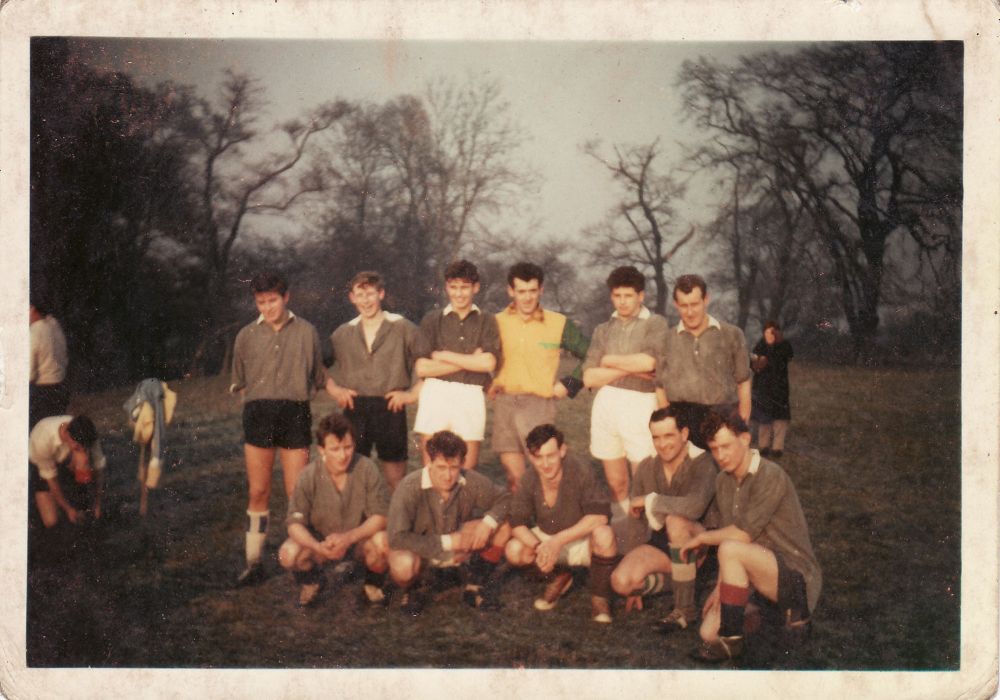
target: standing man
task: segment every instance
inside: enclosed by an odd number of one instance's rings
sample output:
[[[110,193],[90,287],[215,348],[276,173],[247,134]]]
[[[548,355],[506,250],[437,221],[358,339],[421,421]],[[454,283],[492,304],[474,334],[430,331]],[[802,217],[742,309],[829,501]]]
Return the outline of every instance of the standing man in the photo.
[[[697,619],[695,592],[697,570],[696,563],[681,561],[680,549],[692,536],[710,526],[715,519],[711,505],[715,496],[715,482],[718,471],[709,454],[689,442],[689,430],[678,425],[676,410],[673,406],[653,411],[648,426],[657,454],[641,462],[632,483],[631,513],[639,526],[647,524],[651,533],[643,544],[628,552],[611,577],[615,592],[628,597],[627,606],[642,609],[642,596],[661,591],[669,576],[675,608],[658,625],[663,632],[685,629]]]
[[[581,360],[586,356],[589,341],[572,321],[562,314],[542,309],[539,302],[543,291],[544,274],[540,266],[527,262],[519,262],[510,268],[507,276],[510,305],[496,315],[499,328],[503,355],[501,367],[491,386],[490,394],[495,397],[492,444],[505,469],[510,488],[515,491],[525,468],[525,436],[537,425],[555,422],[556,400],[575,396],[582,387],[582,362],[567,376],[557,380],[561,350],[566,350]]]
[[[512,535],[506,546],[506,557],[512,566],[536,565],[539,571],[547,576],[547,584],[541,596],[533,602],[539,611],[550,611],[574,581],[569,567],[589,567],[590,577],[592,620],[604,624],[611,623],[611,574],[618,560],[614,533],[609,525],[609,506],[605,491],[590,467],[568,456],[563,434],[550,423],[535,427],[527,436],[526,442],[533,469],[526,472],[511,504]]]
[[[312,426],[310,400],[316,389],[325,386],[327,375],[323,363],[318,335],[314,327],[288,309],[289,293],[286,279],[272,272],[262,272],[252,278],[250,285],[259,317],[239,331],[234,344],[231,393],[240,392],[243,400],[244,451],[249,489],[245,551],[246,567],[237,578],[237,585],[247,585],[258,582],[263,578],[261,559],[268,528],[272,472],[276,455],[281,459],[286,496],[291,497],[298,477],[308,462]]]
[[[490,373],[495,369],[500,352],[500,341],[496,318],[490,314],[484,314],[473,301],[480,288],[478,271],[475,265],[464,259],[449,264],[445,271],[445,286],[449,304],[442,309],[429,311],[419,325],[426,355],[416,360],[415,372],[423,381],[414,429],[421,437],[424,464],[430,462],[426,450],[426,440],[433,434],[442,430],[449,430],[459,435],[466,443],[465,469],[474,469],[478,463],[479,449],[484,436],[486,416],[484,389],[490,382]]]
[[[316,431],[319,459],[310,463],[299,477],[288,507],[287,527],[288,537],[279,550],[279,560],[300,586],[298,605],[303,608],[314,603],[323,582],[321,567],[326,563],[346,560],[362,562],[367,567],[363,592],[367,601],[374,604],[384,602],[383,582],[387,566],[388,545],[385,532],[389,495],[381,472],[371,460],[355,452],[355,429],[348,419],[337,412],[321,419]]]
[[[719,529],[700,532],[686,542],[679,553],[683,562],[701,546],[718,545],[719,582],[703,607],[704,619],[699,632],[704,643],[693,653],[696,659],[714,662],[739,657],[744,651],[744,612],[751,593],[767,614],[762,619],[780,619],[789,633],[806,633],[822,587],[822,574],[812,548],[804,515],[793,483],[778,464],[761,458],[757,451],[750,449],[751,435],[745,421],[736,414],[722,415],[713,412],[706,418],[703,428],[714,458],[721,470],[716,481],[716,495],[721,521]]]
[[[29,432],[42,418],[64,414],[70,397],[65,381],[68,363],[67,347],[65,337],[58,321],[50,315],[47,305],[40,298],[33,297],[29,306],[30,338],[29,411]]]
[[[606,478],[611,492],[613,520],[625,517],[628,512],[629,478],[639,463],[655,452],[648,428],[649,415],[657,408],[655,372],[663,363],[661,356],[669,329],[667,319],[650,311],[643,305],[645,278],[634,266],[615,268],[606,280],[614,310],[610,320],[595,328],[583,368],[583,385],[597,390],[591,413],[591,454],[602,461]]]
[[[380,273],[365,271],[357,274],[349,283],[349,299],[360,315],[336,329],[331,336],[333,358],[327,390],[357,429],[357,452],[370,458],[373,446],[377,451],[388,486],[393,491],[405,475],[408,450],[407,435],[406,406],[416,401],[420,391],[419,381],[410,386],[415,361],[422,354],[418,331],[414,324],[400,315],[384,311],[382,305],[385,295],[384,283]]]
[[[683,275],[677,279],[673,291],[674,304],[681,318],[674,332],[668,333],[665,354],[665,366],[658,369],[658,379],[665,392],[669,405],[676,405],[682,424],[689,429],[691,441],[700,448],[707,449],[706,437],[700,431],[701,424],[710,409],[725,413],[735,410],[747,422],[751,412],[751,372],[744,334],[739,328],[719,321],[706,312],[710,301],[705,280],[697,275]]]
[[[460,437],[447,430],[433,434],[426,444],[429,460],[424,468],[405,477],[391,499],[388,518],[389,561],[390,575],[400,591],[399,606],[406,613],[417,616],[422,610],[424,596],[411,590],[424,569],[457,569],[464,579],[463,600],[471,607],[489,609],[499,608],[499,575],[503,572],[497,565],[511,529],[506,524],[510,495],[480,473],[462,470],[467,445]]]

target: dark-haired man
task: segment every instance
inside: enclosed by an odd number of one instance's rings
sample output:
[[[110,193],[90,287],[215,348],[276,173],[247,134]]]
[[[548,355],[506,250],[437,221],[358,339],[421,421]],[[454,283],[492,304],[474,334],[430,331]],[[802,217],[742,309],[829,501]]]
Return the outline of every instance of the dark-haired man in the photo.
[[[590,342],[572,321],[562,314],[541,308],[540,301],[543,290],[544,274],[540,266],[527,262],[518,262],[509,269],[507,279],[510,305],[496,315],[501,339],[502,363],[490,389],[490,395],[495,397],[492,436],[492,445],[505,469],[510,489],[515,490],[525,469],[525,436],[537,425],[555,422],[556,400],[575,396],[582,387],[582,363],[566,376],[557,379],[562,349],[583,360]]]
[[[399,608],[412,615],[419,614],[423,606],[423,594],[412,589],[424,569],[457,569],[464,580],[463,600],[472,607],[489,609],[499,607],[498,588],[500,571],[497,567],[510,531],[506,522],[510,496],[481,473],[462,469],[466,453],[466,443],[451,431],[439,431],[426,442],[429,461],[423,469],[409,474],[401,481],[391,499],[388,518],[389,562],[390,575],[400,591]]]
[[[426,314],[420,325],[425,355],[415,361],[415,372],[423,380],[414,429],[422,438],[424,464],[429,461],[425,447],[427,439],[436,432],[448,429],[463,438],[467,447],[464,469],[473,469],[477,466],[480,447],[485,432],[486,410],[483,389],[487,386],[500,354],[500,339],[495,315],[482,313],[473,300],[480,288],[479,273],[475,265],[467,260],[458,260],[448,264],[444,274],[446,292],[449,302],[443,309],[434,309]]]
[[[384,280],[378,272],[362,271],[349,281],[348,296],[359,316],[337,328],[331,335],[333,358],[326,389],[356,427],[358,439],[356,450],[367,457],[376,449],[389,489],[394,490],[405,474],[408,450],[406,406],[417,401],[420,391],[419,380],[414,381],[413,365],[422,352],[420,335],[415,325],[401,315],[386,311],[381,307],[385,296]]]
[[[314,602],[323,582],[321,567],[328,562],[357,560],[365,565],[366,573],[363,591],[367,601],[374,604],[384,602],[383,583],[387,566],[388,544],[385,532],[389,495],[381,472],[370,459],[355,452],[355,428],[343,414],[334,413],[323,417],[316,430],[319,458],[311,462],[300,475],[289,503],[287,523],[288,538],[279,549],[279,560],[284,568],[291,571],[300,588],[298,606],[308,606]]]
[[[752,594],[767,615],[762,614],[761,619],[780,619],[787,631],[797,634],[806,632],[821,591],[822,575],[811,545],[806,521],[793,482],[778,464],[761,458],[758,452],[750,449],[750,431],[742,417],[732,413],[724,415],[712,412],[706,418],[702,427],[714,458],[721,470],[716,480],[716,497],[720,515],[720,528],[697,533],[681,547],[680,556],[684,562],[701,546],[718,545],[719,582],[703,606],[704,617],[700,630],[702,644],[694,653],[695,658],[706,661],[722,661],[740,656],[744,650],[744,611]]]
[[[41,418],[29,434],[29,481],[37,509],[46,528],[55,527],[62,511],[70,523],[79,524],[87,512],[95,519],[100,519],[106,461],[98,437],[96,428],[88,416],[59,415]]]
[[[714,498],[717,469],[709,454],[688,441],[688,428],[678,426],[676,409],[672,406],[656,410],[650,417],[648,426],[657,454],[641,462],[633,479],[631,491],[631,513],[639,526],[648,524],[650,534],[644,543],[627,553],[612,575],[612,584],[617,593],[628,597],[627,607],[642,609],[642,596],[662,590],[668,581],[672,590],[674,608],[658,625],[663,632],[685,629],[697,619],[695,592],[697,570],[696,561],[682,561],[679,554],[682,545],[716,519],[711,505]]]
[[[606,624],[611,622],[611,574],[618,560],[614,533],[608,524],[610,515],[607,494],[590,467],[568,456],[563,434],[553,424],[542,424],[528,433],[526,444],[533,469],[526,472],[511,504],[512,535],[506,546],[507,561],[514,566],[535,565],[548,580],[541,596],[533,602],[539,611],[550,611],[573,583],[572,567],[590,567],[590,579],[592,620]]]
[[[263,576],[261,561],[263,548],[267,535],[272,472],[276,455],[280,458],[286,495],[291,496],[298,478],[308,461],[312,427],[310,401],[316,390],[325,387],[327,375],[323,364],[318,334],[312,324],[288,310],[289,293],[287,283],[281,275],[271,272],[261,272],[252,278],[249,284],[259,316],[239,332],[234,343],[231,392],[240,392],[243,402],[244,452],[248,483],[247,528],[245,538],[246,566],[237,579],[237,585],[248,585],[260,581]]]
[[[715,410],[724,413],[736,410],[745,421],[749,420],[751,409],[751,371],[744,333],[736,326],[721,322],[706,312],[710,300],[705,280],[701,276],[688,274],[677,278],[673,291],[674,304],[680,315],[680,320],[674,331],[667,334],[664,365],[658,368],[658,380],[664,389],[668,402],[680,411],[681,423],[689,429],[691,441],[703,450],[707,448],[706,438],[701,434],[700,426],[708,411]]]
[[[606,280],[614,310],[611,319],[595,328],[583,367],[584,386],[597,390],[591,413],[591,454],[602,461],[606,478],[611,492],[613,520],[624,518],[628,512],[629,478],[639,463],[655,452],[648,428],[649,415],[657,408],[655,372],[663,363],[662,356],[669,328],[667,320],[643,306],[645,278],[634,266],[614,268]]]

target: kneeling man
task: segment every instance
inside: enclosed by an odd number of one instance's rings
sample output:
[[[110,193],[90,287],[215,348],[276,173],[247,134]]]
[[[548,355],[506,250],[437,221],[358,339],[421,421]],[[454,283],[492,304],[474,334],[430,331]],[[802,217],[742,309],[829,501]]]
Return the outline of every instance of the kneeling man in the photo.
[[[632,484],[630,510],[632,517],[645,519],[651,531],[646,543],[630,551],[611,576],[615,592],[628,597],[627,609],[635,606],[642,610],[642,595],[661,591],[668,577],[673,591],[674,607],[670,614],[658,623],[663,632],[685,629],[696,620],[695,588],[697,569],[695,561],[685,562],[680,559],[680,547],[694,535],[705,529],[715,494],[715,481],[718,471],[710,455],[690,442],[688,429],[679,427],[677,410],[673,406],[653,411],[649,421],[649,428],[657,455],[640,462]]]
[[[384,601],[383,584],[387,564],[388,546],[385,530],[389,498],[386,484],[379,469],[370,459],[355,452],[356,437],[354,425],[342,414],[334,413],[323,418],[315,431],[320,458],[310,463],[299,476],[289,505],[287,523],[288,538],[279,549],[279,560],[284,568],[291,571],[300,588],[298,606],[308,606],[315,601],[323,581],[321,567],[327,562],[362,560],[367,568],[363,592],[370,604]]]
[[[400,591],[399,606],[405,613],[419,615],[423,606],[423,595],[411,590],[424,568],[447,569],[457,567],[465,582],[463,600],[472,607],[499,608],[498,591],[499,572],[496,566],[502,554],[502,548],[511,533],[506,522],[510,496],[487,477],[474,471],[463,469],[467,447],[464,439],[449,431],[438,431],[425,442],[429,461],[423,469],[409,474],[401,481],[391,499],[388,518],[389,560],[390,575]]]
[[[610,508],[607,494],[590,467],[568,456],[563,434],[551,424],[543,424],[530,431],[525,440],[530,461],[534,469],[526,471],[511,504],[512,536],[505,549],[508,562],[514,566],[536,565],[547,578],[547,584],[541,597],[535,600],[534,607],[542,611],[551,610],[563,594],[572,586],[573,576],[568,567],[590,567],[592,620],[602,623],[611,623],[611,574],[617,562],[615,536],[609,524]]]
[[[761,458],[758,452],[750,449],[751,434],[741,416],[709,413],[702,425],[702,432],[721,471],[716,480],[716,495],[721,521],[720,529],[703,531],[692,538],[680,548],[682,561],[702,545],[718,545],[719,582],[703,607],[704,619],[700,629],[702,644],[694,653],[695,658],[706,661],[722,661],[740,656],[744,650],[744,611],[752,592],[763,607],[776,608],[787,630],[806,631],[821,590],[822,580],[821,570],[812,549],[805,518],[793,482],[778,464]]]

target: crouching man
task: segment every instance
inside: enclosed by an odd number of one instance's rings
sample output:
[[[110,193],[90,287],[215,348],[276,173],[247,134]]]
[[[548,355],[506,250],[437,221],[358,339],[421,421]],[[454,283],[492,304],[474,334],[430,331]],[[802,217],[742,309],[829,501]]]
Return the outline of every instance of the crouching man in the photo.
[[[611,577],[615,592],[628,597],[626,608],[636,607],[642,610],[642,595],[660,592],[668,582],[673,592],[674,609],[657,624],[663,633],[685,629],[698,619],[695,595],[697,569],[695,561],[685,562],[679,558],[680,547],[694,535],[709,526],[714,514],[715,481],[718,471],[710,455],[690,442],[688,428],[678,426],[678,412],[674,406],[653,411],[649,420],[649,427],[656,454],[640,463],[632,484],[630,510],[638,528],[648,523],[649,535],[645,543],[628,552]]]
[[[366,568],[363,591],[366,600],[373,604],[384,602],[383,584],[387,567],[388,545],[385,529],[389,499],[387,486],[380,471],[370,459],[355,452],[356,437],[354,425],[341,414],[330,414],[321,420],[316,431],[319,458],[311,462],[299,476],[289,505],[287,523],[288,538],[279,549],[279,561],[284,568],[291,571],[300,588],[298,606],[303,607],[314,603],[324,582],[322,568],[327,562],[354,561],[363,562]]]
[[[399,590],[399,607],[414,617],[422,611],[425,595],[416,585],[424,569],[456,570],[464,583],[463,600],[472,607],[489,609],[499,607],[499,583],[502,570],[497,567],[511,530],[506,522],[510,495],[482,474],[462,468],[468,447],[461,437],[449,431],[438,431],[426,441],[426,450],[429,460],[425,468],[405,476],[393,494],[388,514],[389,568],[391,577]]]
[[[560,597],[573,585],[573,575],[568,567],[589,567],[593,621],[611,623],[611,574],[618,560],[614,533],[609,525],[610,507],[608,495],[589,467],[568,456],[563,434],[551,424],[543,424],[530,431],[525,442],[533,469],[525,472],[511,505],[512,536],[506,547],[507,561],[514,566],[536,565],[547,578],[547,584],[541,597],[534,601],[534,608],[543,611],[552,610]]]
[[[739,657],[744,651],[744,612],[751,595],[764,611],[777,613],[788,632],[805,633],[821,590],[822,580],[821,570],[813,552],[804,515],[794,486],[787,474],[777,464],[761,458],[757,451],[750,449],[751,435],[745,421],[736,414],[723,416],[713,412],[708,414],[702,425],[702,432],[721,471],[716,480],[716,497],[721,519],[721,529],[703,531],[690,539],[681,548],[680,556],[685,561],[702,545],[718,545],[719,581],[703,607],[704,618],[700,630],[703,642],[693,655],[696,659],[714,662]],[[761,614],[762,620],[777,616]]]
[[[30,485],[39,514],[45,527],[52,528],[57,524],[62,511],[70,523],[81,524],[88,514],[95,519],[100,519],[106,462],[94,424],[87,416],[60,415],[40,419],[29,434],[29,451]]]

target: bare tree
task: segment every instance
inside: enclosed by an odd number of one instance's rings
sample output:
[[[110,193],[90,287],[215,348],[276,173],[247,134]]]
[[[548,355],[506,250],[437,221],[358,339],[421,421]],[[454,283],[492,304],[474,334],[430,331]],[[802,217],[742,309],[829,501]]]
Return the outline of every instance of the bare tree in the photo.
[[[872,359],[886,268],[886,251],[896,231],[910,236],[923,251],[956,250],[960,223],[961,62],[960,47],[953,44],[885,44],[842,44],[807,49],[793,53],[770,52],[744,57],[736,68],[705,60],[684,63],[680,77],[686,110],[710,136],[712,146],[757,162],[775,174],[775,184],[806,210],[830,260],[858,360]]]
[[[285,213],[304,195],[324,191],[326,184],[318,169],[305,167],[308,141],[317,133],[330,129],[350,110],[346,102],[341,101],[320,105],[304,120],[292,120],[267,133],[258,127],[263,106],[263,92],[256,79],[227,69],[217,106],[206,100],[188,95],[189,109],[180,129],[197,147],[193,159],[193,178],[197,183],[200,218],[194,228],[195,245],[203,259],[210,301],[214,302],[213,318],[228,304],[227,276],[233,248],[243,230],[248,215]]]
[[[674,202],[684,196],[686,186],[657,171],[654,161],[659,154],[659,139],[649,144],[634,146],[612,146],[613,157],[602,156],[599,143],[593,140],[582,145],[583,152],[601,164],[623,191],[621,200],[609,213],[603,222],[587,230],[588,237],[596,240],[595,257],[605,263],[632,264],[651,272],[656,288],[656,295],[653,306],[658,313],[665,314],[669,296],[666,270],[679,249],[693,238],[696,229],[692,226],[684,234],[678,233]]]

